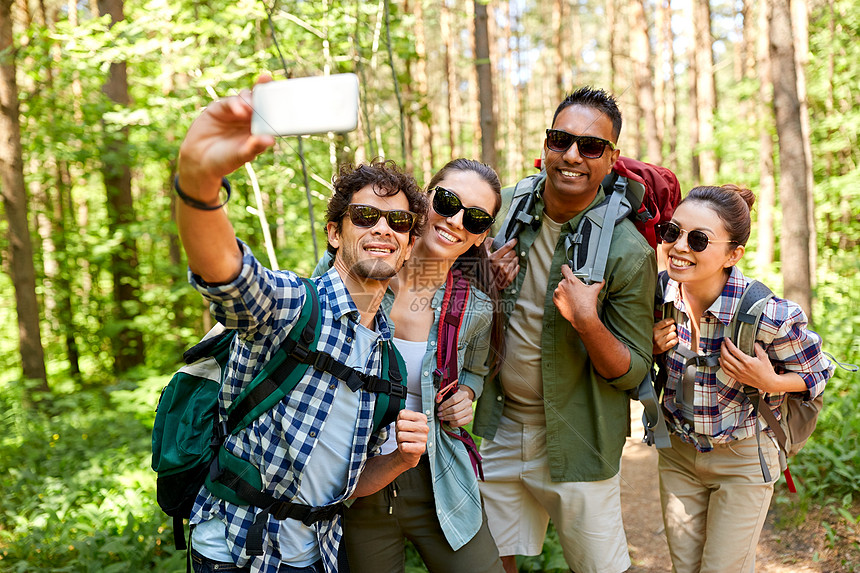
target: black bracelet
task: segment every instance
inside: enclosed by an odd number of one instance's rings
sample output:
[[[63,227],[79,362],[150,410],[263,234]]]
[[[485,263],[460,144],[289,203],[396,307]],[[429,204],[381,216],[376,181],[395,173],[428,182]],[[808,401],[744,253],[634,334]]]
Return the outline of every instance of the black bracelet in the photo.
[[[212,211],[220,209],[229,201],[232,192],[230,184],[226,177],[222,177],[221,185],[226,191],[227,196],[223,203],[216,205],[210,205],[191,197],[182,191],[179,185],[178,174],[174,179],[174,188],[178,196],[187,205],[198,210]]]

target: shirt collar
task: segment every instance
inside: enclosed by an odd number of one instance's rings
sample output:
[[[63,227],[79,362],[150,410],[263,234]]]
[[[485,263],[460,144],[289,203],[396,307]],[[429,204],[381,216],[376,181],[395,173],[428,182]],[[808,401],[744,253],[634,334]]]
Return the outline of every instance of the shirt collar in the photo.
[[[746,284],[746,279],[737,267],[733,266],[726,284],[720,295],[705,311],[715,317],[727,327],[737,309]],[[667,282],[663,297],[663,303],[672,303],[681,313],[686,313],[686,306],[681,294],[679,283],[671,279]]]
[[[732,266],[729,277],[720,295],[706,311],[710,313],[726,326],[728,326],[737,309],[746,284],[745,276],[738,270],[736,266]]]

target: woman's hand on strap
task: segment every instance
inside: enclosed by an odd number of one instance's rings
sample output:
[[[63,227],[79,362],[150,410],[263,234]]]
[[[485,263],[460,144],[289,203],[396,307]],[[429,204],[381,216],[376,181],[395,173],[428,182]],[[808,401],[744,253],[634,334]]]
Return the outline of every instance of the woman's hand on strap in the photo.
[[[455,428],[464,426],[473,420],[473,414],[472,403],[474,399],[474,393],[470,387],[460,385],[453,395],[438,406],[437,413],[440,421],[447,422],[450,426]]]
[[[666,318],[654,324],[653,329],[653,355],[661,354],[678,344],[677,331],[674,319],[670,318]]]

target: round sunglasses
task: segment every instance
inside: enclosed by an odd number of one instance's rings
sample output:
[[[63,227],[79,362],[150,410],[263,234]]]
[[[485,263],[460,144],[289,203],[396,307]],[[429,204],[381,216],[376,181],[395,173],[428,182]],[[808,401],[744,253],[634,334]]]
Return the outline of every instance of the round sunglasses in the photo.
[[[552,151],[564,153],[575,143],[581,156],[591,159],[596,159],[602,156],[607,146],[612,150],[616,150],[616,145],[610,141],[598,137],[588,136],[580,136],[574,135],[562,130],[552,129],[546,129],[546,147]]]
[[[736,243],[736,241],[726,240],[714,240],[709,238],[703,231],[699,230],[686,231],[674,223],[670,222],[662,224],[658,227],[662,241],[666,243],[675,243],[685,232],[687,235],[687,244],[693,252],[702,252],[708,247],[709,243]]]
[[[460,199],[454,192],[442,187],[436,186],[431,191],[435,192],[433,200],[433,209],[440,215],[447,218],[455,216],[460,210],[464,211],[462,223],[464,228],[469,232],[473,234],[480,234],[488,230],[492,225],[495,218],[483,209],[476,207],[464,207]]]
[[[406,210],[382,210],[370,205],[362,204],[350,204],[348,207],[348,213],[351,221],[356,227],[365,228],[369,228],[376,225],[380,217],[384,216],[390,229],[399,233],[408,233],[414,227],[416,220],[416,214]]]

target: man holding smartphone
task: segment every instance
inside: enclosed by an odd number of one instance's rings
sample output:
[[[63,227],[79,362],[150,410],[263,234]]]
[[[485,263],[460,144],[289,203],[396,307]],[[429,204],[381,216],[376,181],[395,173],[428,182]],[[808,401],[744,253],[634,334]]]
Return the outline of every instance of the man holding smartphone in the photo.
[[[615,99],[604,91],[585,87],[569,95],[558,107],[545,141],[545,177],[537,184],[532,212],[535,221],[493,255],[507,286],[502,295],[505,319],[506,358],[497,376],[487,380],[475,414],[474,431],[485,438],[481,446],[486,480],[480,484],[490,527],[507,572],[516,572],[515,555],[540,555],[549,519],[553,520],[568,566],[577,573],[620,573],[630,566],[620,506],[620,460],[628,429],[629,401],[626,391],[639,385],[651,364],[651,336],[656,270],[655,252],[627,219],[615,226],[603,282],[586,286],[567,266],[564,236],[573,233],[585,212],[605,199],[601,184],[618,157],[617,143],[622,121]],[[503,204],[511,204],[512,189],[503,195]]]
[[[297,321],[307,294],[302,281],[295,273],[266,270],[235,234],[219,196],[225,177],[273,145],[274,136],[251,134],[252,93],[246,92],[211,104],[192,124],[180,149],[176,183],[178,228],[188,258],[190,282],[210,301],[213,314],[226,328],[238,329],[218,402],[222,414],[260,370]],[[296,387],[274,407],[224,443],[229,453],[250,461],[260,469],[264,491],[277,499],[315,507],[336,505],[351,497],[365,496],[379,490],[404,471],[417,465],[425,450],[428,428],[425,415],[402,409],[395,424],[397,450],[385,456],[373,456],[387,432],[373,432],[375,395],[363,389],[354,391],[325,372],[310,367]],[[328,244],[337,251],[333,268],[315,281],[319,296],[321,330],[317,348],[362,374],[382,376],[382,343],[392,338],[387,321],[379,306],[390,279],[407,260],[426,214],[426,199],[413,179],[388,161],[343,168],[334,181],[334,195],[328,207]],[[341,514],[308,524],[289,518],[278,520],[260,507],[235,505],[213,495],[203,486],[191,514],[192,534],[191,555],[194,571],[337,572],[341,531]],[[256,520],[262,523],[262,548],[255,551],[248,534]]]

